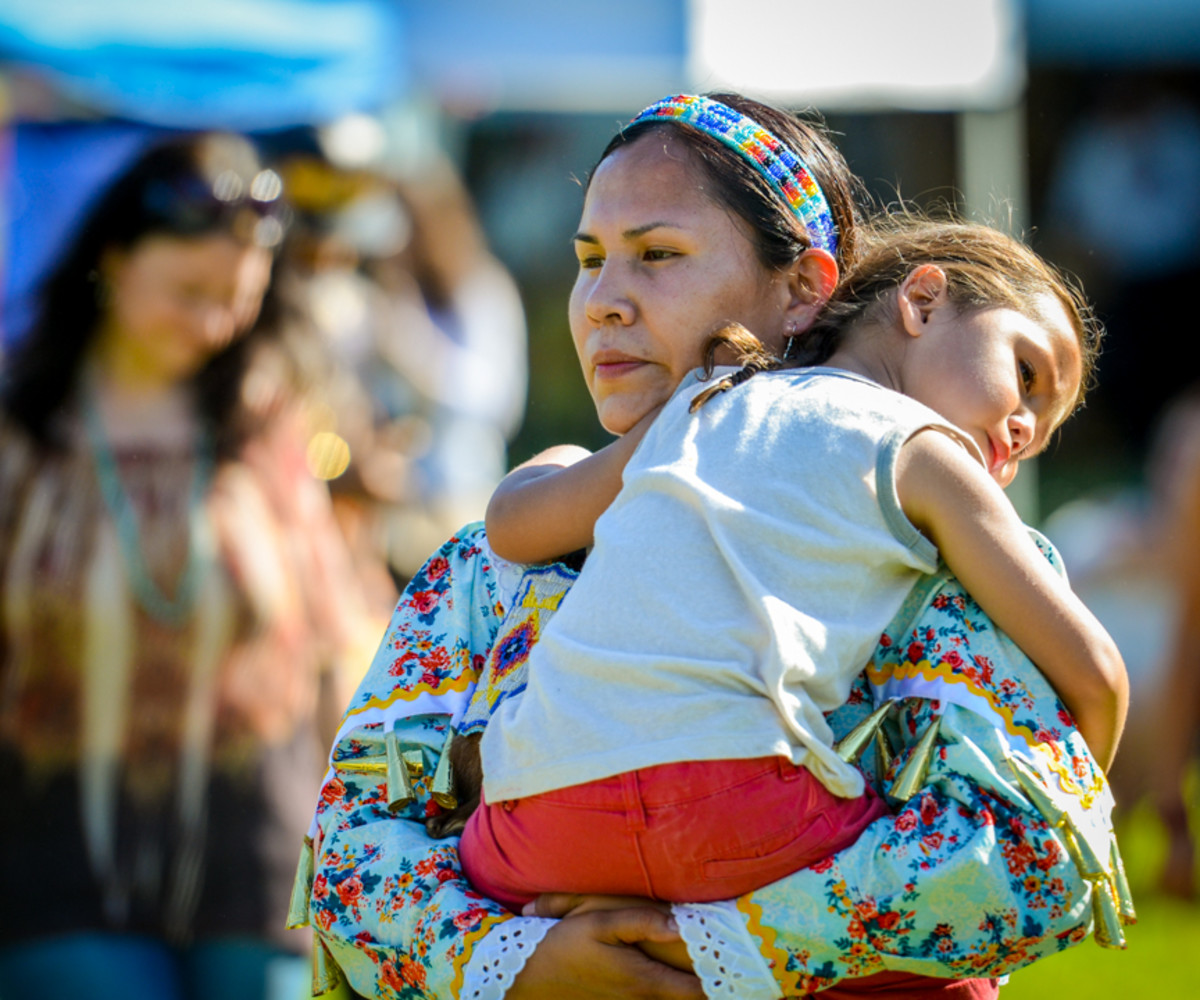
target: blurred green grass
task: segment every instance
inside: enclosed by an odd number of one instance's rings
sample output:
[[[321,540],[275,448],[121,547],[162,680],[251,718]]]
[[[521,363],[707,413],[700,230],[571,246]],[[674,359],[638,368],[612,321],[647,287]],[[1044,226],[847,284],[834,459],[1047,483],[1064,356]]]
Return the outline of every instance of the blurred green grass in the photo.
[[[1200,906],[1165,897],[1155,890],[1156,875],[1165,853],[1165,836],[1148,806],[1139,806],[1119,824],[1119,836],[1139,917],[1137,924],[1126,928],[1128,947],[1125,951],[1102,949],[1090,939],[1068,951],[1013,974],[1008,985],[1001,990],[1001,1000],[1039,1000],[1152,997],[1167,1000],[1200,996],[1200,982],[1191,964],[1193,951],[1200,942]]]

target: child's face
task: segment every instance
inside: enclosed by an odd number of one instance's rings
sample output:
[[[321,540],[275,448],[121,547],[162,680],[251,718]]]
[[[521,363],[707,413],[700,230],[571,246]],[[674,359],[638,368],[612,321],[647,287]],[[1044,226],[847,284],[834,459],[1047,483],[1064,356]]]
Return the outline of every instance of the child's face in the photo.
[[[924,332],[912,343],[910,358],[906,358],[903,391],[929,406],[974,438],[988,463],[989,472],[1000,485],[1007,486],[1017,474],[1018,462],[1043,450],[1053,432],[1072,411],[1082,375],[1081,349],[1065,308],[1056,297],[1048,293],[1035,299],[1031,316],[1007,307],[991,307],[961,312],[950,302],[930,311]]]
[[[769,345],[780,346],[788,293],[785,279],[762,266],[751,242],[731,213],[713,201],[687,158],[686,147],[653,133],[609,156],[596,170],[589,188],[575,242],[580,268],[570,300],[570,326],[585,378],[603,425],[612,433],[625,433],[645,414],[668,399],[686,373],[703,363],[702,350],[715,326],[727,321],[739,321]]]

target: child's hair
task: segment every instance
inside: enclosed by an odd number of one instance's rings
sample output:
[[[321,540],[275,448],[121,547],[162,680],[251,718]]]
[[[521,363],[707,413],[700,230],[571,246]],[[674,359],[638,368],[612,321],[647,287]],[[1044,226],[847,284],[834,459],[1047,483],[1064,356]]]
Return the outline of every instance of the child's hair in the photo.
[[[741,155],[717,139],[682,122],[657,118],[640,120],[624,127],[607,145],[596,166],[618,150],[650,134],[669,134],[687,148],[696,167],[703,172],[712,199],[735,214],[748,228],[750,239],[763,266],[775,271],[789,266],[812,244],[806,228],[759,172]],[[859,251],[860,201],[864,200],[863,188],[820,121],[801,117],[738,94],[713,93],[706,96],[729,107],[766,128],[805,163],[824,193],[838,234],[837,263],[842,270],[852,266]]]
[[[875,220],[861,232],[863,248],[855,266],[845,275],[815,323],[807,331],[791,341],[784,359],[773,356],[753,334],[736,324],[725,325],[710,338],[705,351],[705,372],[711,376],[720,349],[732,352],[743,369],[714,383],[692,401],[693,411],[714,395],[741,383],[758,371],[823,364],[836,350],[845,331],[859,322],[888,318],[884,311],[894,309],[892,294],[916,267],[926,264],[936,265],[946,274],[948,299],[962,311],[992,307],[1008,307],[1027,315],[1038,316],[1038,297],[1051,294],[1063,305],[1081,347],[1082,373],[1074,410],[1080,406],[1092,385],[1103,330],[1076,281],[1045,261],[1023,242],[998,230],[978,224],[926,219],[904,210]]]

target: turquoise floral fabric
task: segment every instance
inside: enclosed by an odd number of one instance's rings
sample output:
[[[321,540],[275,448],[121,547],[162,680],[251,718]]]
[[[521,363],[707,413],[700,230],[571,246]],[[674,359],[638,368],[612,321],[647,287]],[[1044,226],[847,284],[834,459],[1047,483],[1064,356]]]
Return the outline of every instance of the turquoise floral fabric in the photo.
[[[946,573],[921,582],[881,639],[876,655],[831,723],[840,737],[886,700],[896,700],[880,745],[870,747],[859,763],[884,793],[897,781],[932,719],[940,720],[928,776],[916,795],[870,827],[855,845],[816,865],[736,901],[784,996],[802,996],[837,981],[890,969],[954,978],[1001,975],[1085,939],[1092,925],[1089,893],[1058,835],[1021,794],[1004,759],[1016,753],[1031,762],[1066,807],[1107,836],[1112,797],[1068,714],[1043,678]],[[429,839],[422,821],[438,808],[430,792],[439,753],[450,728],[478,729],[502,699],[519,694],[525,658],[575,576],[562,565],[530,568],[522,574],[497,562],[477,524],[447,542],[409,585],[343,724],[310,833],[316,863],[307,905],[322,950],[318,965],[331,959],[360,994],[390,998],[456,998],[473,944],[510,914],[473,891],[460,873],[455,840]],[[387,808],[385,735],[394,732],[412,776],[414,799],[395,813]]]
[[[833,716],[834,729],[842,731],[885,699],[907,699],[885,729],[897,755],[885,768],[872,752],[861,761],[878,788],[890,789],[934,715],[940,717],[937,744],[923,788],[893,815],[875,822],[855,844],[832,858],[739,899],[737,904],[759,940],[785,995],[802,995],[844,978],[892,970],[947,977],[1000,976],[1086,939],[1092,924],[1091,895],[1056,830],[1025,800],[1004,760],[1019,752],[1044,776],[1052,794],[1104,840],[1111,836],[1111,799],[1107,785],[1067,711],[1043,677],[1006,636],[996,630],[954,578],[944,572],[919,583],[887,631],[847,705]]]

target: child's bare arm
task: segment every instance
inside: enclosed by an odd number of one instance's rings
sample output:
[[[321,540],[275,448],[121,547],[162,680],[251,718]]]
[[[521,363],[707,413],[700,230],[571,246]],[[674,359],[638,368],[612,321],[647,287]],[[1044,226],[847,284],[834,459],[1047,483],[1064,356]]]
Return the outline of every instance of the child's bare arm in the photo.
[[[627,434],[594,453],[573,445],[551,447],[510,472],[498,486],[489,503],[485,518],[489,542],[498,555],[517,563],[535,563],[553,559],[591,545],[595,523],[621,489],[623,469],[658,412],[657,407],[641,419]]]
[[[1112,638],[1038,550],[1003,491],[962,447],[939,431],[920,431],[902,449],[897,468],[897,488],[902,507],[911,522],[936,544],[948,567],[999,628],[1008,634],[1051,682],[1075,718],[1080,731],[1099,762],[1107,769],[1114,755],[1128,708],[1128,682],[1122,658]]]

